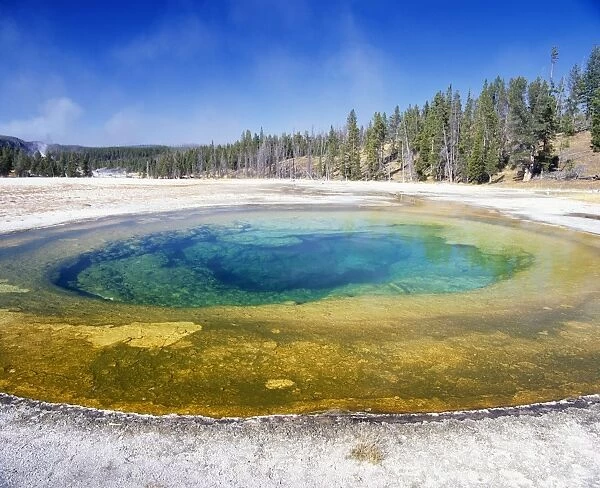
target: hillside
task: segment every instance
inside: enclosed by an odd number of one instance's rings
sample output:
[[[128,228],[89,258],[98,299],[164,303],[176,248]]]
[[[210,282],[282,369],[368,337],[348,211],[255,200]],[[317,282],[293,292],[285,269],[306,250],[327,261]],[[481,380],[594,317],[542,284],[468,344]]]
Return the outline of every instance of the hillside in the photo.
[[[558,135],[552,143],[559,156],[559,171],[547,173],[528,182],[521,181],[522,175],[518,170],[509,166],[493,178],[492,183],[511,186],[574,188],[600,188],[600,153],[595,153],[590,149],[591,133],[587,131],[570,136]],[[144,172],[147,159],[159,159],[162,154],[170,152],[176,154],[182,148],[169,148],[165,146],[138,146],[107,148],[86,148],[81,146],[49,145],[34,141],[25,141],[15,137],[0,136],[0,148],[6,146],[23,151],[30,156],[39,150],[43,155],[50,151],[57,158],[56,153],[89,153],[93,169],[110,168],[124,168],[136,158],[140,160],[138,169],[127,169],[131,173]],[[266,167],[242,166],[235,170],[225,169],[221,176],[227,175],[231,177],[273,177],[313,179],[327,176],[331,179],[341,179],[341,169],[338,155],[334,167],[329,169],[329,175],[326,175],[326,155],[320,158],[316,155],[310,156],[303,155],[294,158],[284,159],[277,163],[277,172],[269,175]],[[411,181],[407,167],[403,169],[401,160],[392,159],[390,142],[384,145],[384,162],[377,179],[388,179],[396,181]],[[362,171],[362,179],[370,179],[365,171],[367,164],[367,155],[364,149],[359,152]],[[412,181],[416,180],[414,173]]]
[[[588,176],[600,175],[600,152],[593,152],[590,147],[591,141],[591,133],[588,131],[578,133],[573,136],[563,136],[559,137],[556,144],[559,150],[560,162],[561,168],[572,165],[573,168],[581,172],[581,176],[590,177]]]
[[[578,190],[600,190],[600,153],[593,152],[590,147],[591,135],[589,131],[584,131],[571,136],[559,135],[554,142],[559,158],[559,171],[548,173],[534,178],[527,182],[522,181],[517,170],[508,167],[494,178],[493,183],[497,185],[517,188]],[[564,178],[567,173],[571,174],[569,178]]]
[[[37,150],[44,156],[49,146],[45,143],[37,141],[25,141],[16,137],[0,135],[0,148],[5,147],[9,147],[14,149],[18,149],[25,152],[29,155],[33,155]]]

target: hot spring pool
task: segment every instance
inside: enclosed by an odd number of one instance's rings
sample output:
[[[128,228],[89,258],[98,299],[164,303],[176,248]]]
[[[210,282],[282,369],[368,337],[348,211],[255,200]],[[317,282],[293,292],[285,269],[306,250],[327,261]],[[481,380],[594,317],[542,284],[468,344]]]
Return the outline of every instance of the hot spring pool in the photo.
[[[597,238],[537,225],[505,220],[484,213],[431,204],[373,209],[343,208],[316,211],[300,207],[281,209],[229,209],[113,219],[4,236],[0,244],[0,390],[24,397],[145,413],[191,413],[218,417],[339,410],[386,412],[421,412],[521,404],[600,392],[600,250]]]
[[[432,294],[464,292],[488,286],[502,279],[507,279],[531,264],[531,255],[515,250],[507,252],[486,252],[473,245],[450,243],[443,238],[442,226],[376,223],[335,213],[329,216],[326,229],[307,216],[296,217],[291,221],[284,220],[258,223],[235,222],[227,226],[206,225],[176,233],[159,233],[128,241],[119,241],[77,257],[74,263],[59,268],[55,284],[80,293],[123,302],[172,307],[205,307],[217,305],[259,305],[289,302],[302,303],[337,297],[376,296],[394,296],[406,294]]]

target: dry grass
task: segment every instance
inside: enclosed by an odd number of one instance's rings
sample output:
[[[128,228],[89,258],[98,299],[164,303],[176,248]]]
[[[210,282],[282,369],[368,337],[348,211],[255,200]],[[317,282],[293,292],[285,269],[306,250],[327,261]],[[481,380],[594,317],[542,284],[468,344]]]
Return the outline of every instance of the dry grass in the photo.
[[[570,198],[594,202],[600,201],[600,195],[596,193],[577,194],[577,192],[586,191],[591,191],[600,192],[600,180],[565,180],[541,179],[537,178],[527,182],[513,180],[513,176],[516,172],[508,170],[499,175],[505,177],[500,181],[491,186],[500,186],[503,188],[510,188],[525,189],[535,191],[548,191],[546,190],[568,191],[572,190],[574,193],[569,195]]]
[[[600,174],[600,152],[593,152],[590,147],[591,139],[590,131],[586,131],[571,136],[559,135],[554,142],[554,146],[558,151],[560,159],[559,169],[563,170],[568,167],[578,170],[581,176],[588,177]],[[535,190],[600,190],[600,180],[586,180],[576,179],[564,180],[545,178],[541,179],[535,178],[527,183],[517,179],[517,169],[507,168],[493,179],[498,186],[515,188],[525,188]],[[596,197],[591,200],[597,201]]]
[[[563,166],[569,160],[575,167],[579,166],[583,167],[585,176],[600,175],[600,152],[593,152],[590,147],[591,143],[591,135],[589,131],[578,133],[573,136],[559,136],[554,144],[559,150],[560,159]]]
[[[353,447],[349,454],[349,458],[361,462],[368,462],[376,465],[381,463],[384,459],[385,455],[381,447],[375,442],[360,442]]]

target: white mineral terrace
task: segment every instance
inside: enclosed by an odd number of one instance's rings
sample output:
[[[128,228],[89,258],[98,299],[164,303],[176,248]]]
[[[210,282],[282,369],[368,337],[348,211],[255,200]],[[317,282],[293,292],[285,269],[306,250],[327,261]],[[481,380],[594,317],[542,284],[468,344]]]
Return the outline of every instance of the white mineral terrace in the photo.
[[[312,204],[316,205],[345,204],[378,205],[389,203],[391,198],[401,195],[424,197],[436,200],[458,202],[491,209],[512,217],[559,225],[586,232],[600,234],[600,185],[594,190],[526,190],[484,186],[421,183],[263,180],[162,180],[111,178],[76,179],[62,178],[14,178],[0,180],[0,233],[62,224],[79,220],[100,218],[107,216],[223,206],[250,205]]]

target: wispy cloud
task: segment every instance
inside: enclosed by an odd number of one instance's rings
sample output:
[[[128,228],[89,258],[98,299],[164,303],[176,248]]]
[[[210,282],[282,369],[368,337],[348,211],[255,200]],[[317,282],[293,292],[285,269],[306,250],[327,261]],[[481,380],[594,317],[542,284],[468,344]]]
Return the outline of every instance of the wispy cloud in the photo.
[[[363,124],[376,111],[390,111],[396,102],[393,95],[405,83],[405,77],[398,62],[390,57],[366,36],[350,14],[343,15],[330,25],[330,35],[334,40],[322,52],[301,56],[281,46],[266,52],[257,53],[250,73],[262,93],[267,93],[275,100],[294,107],[293,111],[278,111],[276,106],[271,113],[268,105],[263,112],[265,119],[264,125],[269,126],[274,120],[283,130],[302,129],[326,129],[330,125],[343,124],[350,109],[356,109]]]
[[[5,123],[0,122],[0,133],[20,137],[27,140],[39,140],[47,142],[57,141],[66,136],[83,111],[79,105],[69,98],[64,97],[47,100],[40,109],[39,114],[28,119],[12,120]]]
[[[220,107],[211,107],[204,105],[190,108],[186,114],[174,113],[169,114],[146,108],[142,105],[127,107],[110,115],[103,125],[94,130],[90,130],[90,142],[85,144],[121,145],[138,144],[165,144],[176,145],[215,141],[217,144],[231,141],[232,137],[237,137],[244,129],[248,128],[248,121],[244,122],[234,115],[225,115]]]
[[[170,18],[157,27],[149,30],[114,50],[115,57],[120,61],[127,64],[151,61],[164,57],[184,59],[202,52],[207,52],[214,48],[216,40],[210,28],[194,15],[189,17]]]
[[[325,65],[330,74],[337,73],[353,96],[360,98],[367,93],[372,97],[379,97],[385,85],[384,80],[387,71],[397,64],[386,56],[384,52],[371,43],[357,24],[355,19],[349,12],[341,17],[338,29],[341,42],[340,48],[327,61]]]
[[[110,144],[123,145],[139,142],[144,135],[143,120],[143,116],[139,108],[135,107],[130,107],[119,111],[114,114],[108,119],[104,125],[104,131],[107,141],[110,141]]]

